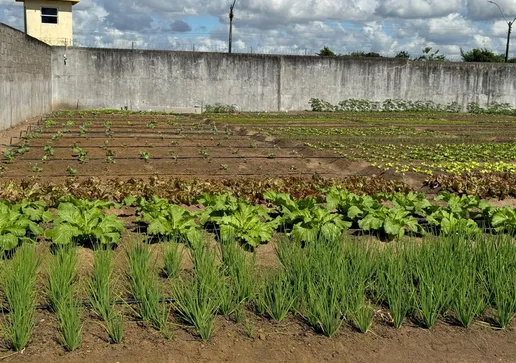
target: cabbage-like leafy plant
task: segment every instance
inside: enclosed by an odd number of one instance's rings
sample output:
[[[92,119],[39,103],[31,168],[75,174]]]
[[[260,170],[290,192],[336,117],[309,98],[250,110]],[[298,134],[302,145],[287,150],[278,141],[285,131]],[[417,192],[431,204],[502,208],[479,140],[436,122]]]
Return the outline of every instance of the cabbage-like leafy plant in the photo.
[[[511,232],[516,232],[516,210],[506,206],[499,208],[492,208],[489,212],[491,225],[494,227],[496,231],[501,232],[507,230]]]
[[[229,215],[233,214],[238,208],[239,201],[235,196],[229,193],[219,194],[212,194],[206,193],[194,199],[195,203],[203,205],[205,209],[199,214],[199,220],[200,224],[204,226],[207,222],[212,221],[218,218]]]
[[[30,241],[32,236],[44,234],[41,228],[37,223],[30,220],[27,216],[22,214],[14,208],[4,203],[0,203],[0,252],[10,251],[15,248],[23,242]]]
[[[213,218],[213,221],[219,225],[220,229],[220,236],[222,240],[235,240],[248,245],[254,248],[259,246],[262,243],[267,243],[272,239],[272,235],[278,224],[277,220],[271,221],[265,208],[258,206],[253,206],[243,202],[239,202],[236,210],[229,215]]]
[[[407,231],[418,232],[420,227],[416,218],[412,216],[409,212],[399,208],[391,208],[384,207],[371,212],[358,222],[360,228],[366,231],[375,231],[384,233],[389,240],[395,239],[399,239],[404,236]]]
[[[107,216],[98,208],[93,207],[89,208],[81,208],[71,203],[65,202],[58,205],[58,216],[54,223],[54,228],[45,231],[45,237],[52,240],[52,242],[58,245],[64,245],[74,242],[72,241],[106,244],[116,244],[120,239],[122,230],[124,229],[124,223],[116,218],[113,214]]]

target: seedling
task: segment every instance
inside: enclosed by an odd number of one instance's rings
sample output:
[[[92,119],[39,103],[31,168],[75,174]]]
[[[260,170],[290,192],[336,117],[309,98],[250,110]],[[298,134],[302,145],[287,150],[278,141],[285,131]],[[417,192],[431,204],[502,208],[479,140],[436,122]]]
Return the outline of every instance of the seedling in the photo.
[[[67,121],[64,125],[64,126],[69,127],[74,126],[76,125],[75,121],[71,120]]]
[[[49,119],[50,120],[45,120],[44,122],[44,126],[47,127],[51,126],[56,125],[56,121]]]
[[[70,166],[68,166],[67,169],[67,171],[70,176],[74,176],[78,174],[78,170],[73,168]]]
[[[8,150],[4,152],[4,159],[11,162],[14,161],[15,157],[15,152],[12,150]]]
[[[32,172],[39,173],[41,173],[43,170],[43,168],[36,164],[37,165],[35,165],[31,168]]]
[[[44,146],[44,152],[45,156],[54,156],[55,152],[53,147],[49,144],[48,144]]]
[[[202,158],[207,159],[209,157],[209,153],[205,150],[201,150],[199,153],[200,156],[202,156]]]
[[[88,161],[87,156],[87,152],[83,150],[82,151],[78,156],[77,159],[81,164],[89,162]]]
[[[228,170],[229,167],[228,164],[221,164],[221,169],[226,170]]]
[[[63,135],[64,134],[60,131],[58,131],[53,137],[52,135],[52,140],[59,140]]]
[[[149,158],[150,158],[150,154],[147,152],[143,151],[139,153],[140,159],[144,160],[144,162],[148,162]]]
[[[86,135],[88,131],[86,126],[82,125],[80,127],[80,136],[84,136]]]
[[[267,156],[268,159],[274,159],[276,157],[275,153],[269,153]]]
[[[155,129],[156,127],[156,120],[151,120],[151,121],[147,123],[146,127],[150,129]]]
[[[4,166],[0,166],[0,176],[2,176],[5,174],[3,173],[9,170],[9,168],[5,166]]]
[[[106,163],[110,164],[114,164],[116,163],[113,157],[114,156],[107,156],[105,160],[106,162]]]
[[[17,152],[19,154],[23,154],[30,150],[30,149],[27,145],[23,144],[18,147]]]

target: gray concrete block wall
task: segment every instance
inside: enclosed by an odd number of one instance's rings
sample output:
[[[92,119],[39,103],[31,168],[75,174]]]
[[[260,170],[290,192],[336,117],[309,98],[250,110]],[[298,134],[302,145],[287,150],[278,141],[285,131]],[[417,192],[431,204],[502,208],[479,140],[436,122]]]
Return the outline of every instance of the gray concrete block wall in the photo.
[[[143,51],[76,48],[60,48],[53,48],[52,61],[53,87],[53,109],[66,108],[118,108],[127,106],[131,110],[154,110],[200,106],[218,102],[237,105],[242,109],[255,111],[260,110],[278,110],[278,100],[279,58],[271,59],[265,57],[246,55],[233,55],[185,52]]]
[[[25,120],[51,111],[52,100],[51,79],[51,50],[48,45],[4,24],[0,23],[0,130],[9,128]]]
[[[440,104],[459,103],[465,111],[469,102],[478,102],[482,107],[492,102],[508,103],[516,108],[516,65],[487,63],[416,62],[400,59],[329,58],[294,56],[253,55],[99,49],[54,47],[52,55],[53,101],[54,109],[65,108],[118,108],[126,106],[133,110],[150,110],[186,108],[216,103],[233,104],[246,111],[284,111],[309,109],[309,98],[320,98],[334,103],[351,98],[378,101],[389,99],[401,99],[415,101],[432,101]]]

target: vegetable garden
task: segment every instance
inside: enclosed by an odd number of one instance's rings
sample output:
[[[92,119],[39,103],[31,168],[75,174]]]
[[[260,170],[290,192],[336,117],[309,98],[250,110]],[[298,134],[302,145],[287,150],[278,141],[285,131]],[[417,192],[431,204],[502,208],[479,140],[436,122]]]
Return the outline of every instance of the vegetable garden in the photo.
[[[516,311],[515,177],[515,119],[511,116],[427,113],[340,113],[168,115],[115,111],[57,112],[26,131],[4,152],[0,197],[0,275],[3,306],[0,335],[5,344],[4,358],[18,361],[97,360],[103,358],[127,360],[127,351],[136,360],[179,359],[240,360],[239,354],[249,354],[250,360],[325,359],[338,361],[352,348],[358,360],[370,359],[369,350],[380,349],[386,361],[412,361],[414,356],[391,354],[391,340],[396,339],[395,349],[405,350],[430,338],[434,344],[455,344],[453,353],[421,348],[419,359],[440,360],[451,357],[474,360],[509,359],[515,354],[513,320]]]

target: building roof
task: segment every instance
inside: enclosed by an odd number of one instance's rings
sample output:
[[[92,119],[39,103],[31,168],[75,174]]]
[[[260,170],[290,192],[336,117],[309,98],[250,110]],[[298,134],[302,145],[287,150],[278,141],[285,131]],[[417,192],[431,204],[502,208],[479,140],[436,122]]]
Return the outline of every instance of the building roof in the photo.
[[[80,2],[80,0],[52,0],[50,1],[65,2],[71,2],[73,6],[74,5]],[[16,2],[25,2],[36,1],[40,1],[38,0],[16,0]]]

